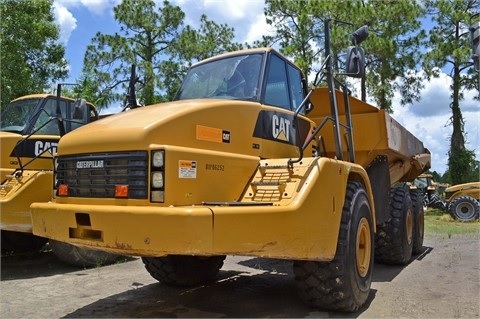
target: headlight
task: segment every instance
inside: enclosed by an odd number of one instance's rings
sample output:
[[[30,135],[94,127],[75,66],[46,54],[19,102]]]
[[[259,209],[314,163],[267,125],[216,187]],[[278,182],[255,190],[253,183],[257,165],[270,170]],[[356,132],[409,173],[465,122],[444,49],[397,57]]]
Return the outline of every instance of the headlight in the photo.
[[[164,185],[163,176],[163,172],[156,172],[152,173],[152,187],[155,188],[162,188]]]
[[[154,151],[152,157],[152,163],[153,167],[159,168],[164,166],[164,155],[163,151]]]

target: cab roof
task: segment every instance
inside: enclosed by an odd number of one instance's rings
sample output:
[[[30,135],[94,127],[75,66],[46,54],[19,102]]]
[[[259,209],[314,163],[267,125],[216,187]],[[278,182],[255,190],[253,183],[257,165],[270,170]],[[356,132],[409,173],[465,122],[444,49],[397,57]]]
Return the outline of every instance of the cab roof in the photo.
[[[53,94],[43,93],[39,93],[41,94],[31,94],[22,96],[15,99],[10,102],[14,102],[29,99],[38,99],[49,98],[49,97],[53,98],[57,98],[57,96]],[[69,97],[61,96],[62,100],[63,99],[69,100],[73,102],[76,100],[74,99]],[[96,109],[95,105],[87,101],[87,105],[88,104],[92,106]]]
[[[270,47],[260,47],[262,48],[257,48],[245,49],[229,52],[228,52],[211,57],[200,61],[192,65],[202,64],[206,62],[232,56],[250,54],[258,53],[275,52],[282,56],[278,51]]]

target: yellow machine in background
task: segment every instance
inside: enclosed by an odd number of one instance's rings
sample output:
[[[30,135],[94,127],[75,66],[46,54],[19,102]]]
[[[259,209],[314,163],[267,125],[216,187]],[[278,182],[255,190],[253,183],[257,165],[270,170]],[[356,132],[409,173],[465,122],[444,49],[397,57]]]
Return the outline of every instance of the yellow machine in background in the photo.
[[[460,221],[465,221],[463,222],[478,220],[480,213],[480,182],[470,182],[472,183],[458,184],[445,189],[445,206],[452,217]]]
[[[302,298],[308,305],[342,311],[356,311],[366,302],[370,290],[374,257],[380,262],[404,265],[423,242],[423,214],[417,213],[422,200],[418,195],[413,205],[409,188],[402,183],[411,181],[430,167],[430,153],[421,142],[385,112],[350,96],[347,88],[342,85],[336,91],[329,45],[327,40],[324,74],[328,87],[308,90],[305,78],[297,67],[271,48],[250,49],[213,57],[191,67],[175,100],[118,114],[81,128],[65,136],[58,144],[52,202],[32,203],[33,230],[35,234],[71,244],[114,253],[142,256],[146,268],[153,277],[166,284],[197,285],[214,280],[226,255],[242,255],[293,260],[295,279]],[[353,34],[354,46],[348,49],[349,62],[346,73],[352,76],[363,76],[363,52],[357,45],[366,38],[366,28],[361,28]],[[324,29],[329,37],[329,25]]]
[[[31,203],[50,200],[52,192],[51,187],[53,176],[53,155],[56,151],[59,140],[61,136],[75,129],[98,119],[98,114],[95,107],[81,99],[77,100],[50,94],[35,94],[17,98],[7,105],[2,106],[0,128],[0,149],[1,153],[0,172],[0,211],[2,240],[1,244],[2,251],[21,251],[38,249],[46,243],[47,239],[32,235],[32,228],[30,210]],[[109,259],[110,254],[80,248],[62,243],[51,242],[52,249],[63,261],[82,266],[96,264]]]

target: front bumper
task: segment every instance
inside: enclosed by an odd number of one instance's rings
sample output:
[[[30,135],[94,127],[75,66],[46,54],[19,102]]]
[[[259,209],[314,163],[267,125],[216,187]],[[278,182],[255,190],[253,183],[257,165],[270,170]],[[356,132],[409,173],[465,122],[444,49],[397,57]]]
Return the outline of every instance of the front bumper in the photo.
[[[32,213],[33,233],[38,236],[45,237],[92,249],[97,249],[117,254],[137,256],[161,256],[171,254],[194,255],[238,255],[288,259],[331,260],[335,254],[338,229],[339,215],[333,212],[328,216],[319,216],[318,211],[310,210],[311,214],[298,212],[298,207],[260,206],[237,207],[229,206],[204,206],[170,207],[62,204],[49,202],[32,204],[31,209]]]
[[[192,208],[169,208],[167,213],[164,208],[154,208],[148,207],[85,205],[59,204],[49,202],[31,204],[33,231],[36,235],[53,239],[68,242],[75,245],[129,255],[164,255],[175,252],[179,253],[183,251],[193,254],[197,251],[210,252],[212,245],[212,212],[207,208],[198,207]]]

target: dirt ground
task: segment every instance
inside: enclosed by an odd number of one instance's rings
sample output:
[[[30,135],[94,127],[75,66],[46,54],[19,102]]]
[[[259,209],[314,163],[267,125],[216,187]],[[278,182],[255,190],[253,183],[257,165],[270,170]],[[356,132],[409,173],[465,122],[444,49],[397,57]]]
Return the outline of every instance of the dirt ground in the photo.
[[[290,262],[246,257],[228,257],[215,283],[194,289],[176,288],[161,285],[146,272],[140,259],[134,259],[125,263],[85,270],[79,270],[61,263],[50,253],[41,253],[1,257],[0,306],[0,318],[83,318],[212,317],[231,317],[348,318],[480,318],[480,249],[478,235],[454,235],[450,238],[426,234],[423,253],[414,257],[407,266],[388,266],[375,264],[372,288],[368,302],[359,312],[351,314],[327,312],[309,308],[302,304],[296,294]]]

